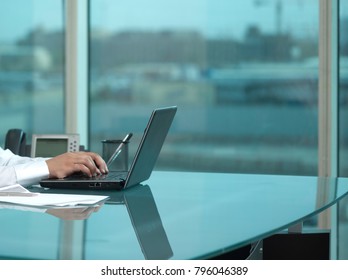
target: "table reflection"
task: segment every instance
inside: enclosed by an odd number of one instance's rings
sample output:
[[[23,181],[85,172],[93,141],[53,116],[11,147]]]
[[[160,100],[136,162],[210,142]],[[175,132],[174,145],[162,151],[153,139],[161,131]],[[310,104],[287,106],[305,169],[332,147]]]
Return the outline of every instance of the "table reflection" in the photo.
[[[65,220],[84,220],[90,217],[91,214],[98,211],[102,206],[102,204],[95,205],[87,207],[76,206],[62,207],[57,208],[55,207],[44,208],[42,207],[26,206],[14,204],[4,203],[0,203],[0,209],[9,209],[23,211],[40,212],[48,214],[60,219]]]
[[[127,212],[131,221],[132,226],[145,259],[153,260],[156,259],[169,259],[174,255],[165,230],[152,193],[149,185],[139,185],[122,191],[88,191],[88,194],[109,196],[109,199],[103,202],[109,206],[107,207],[113,206],[117,207],[120,205],[126,206]],[[80,210],[77,208],[65,211],[57,211],[52,209],[47,213],[65,220],[80,220],[85,214],[87,218],[93,213],[98,211],[102,206],[98,206],[100,208]],[[86,191],[72,190],[62,190],[44,189],[40,192],[51,193],[86,194]],[[88,219],[86,219],[85,226],[88,225]],[[85,236],[80,238],[85,240]]]
[[[103,195],[108,195],[109,199],[105,203],[109,205],[125,205],[135,233],[145,259],[153,260],[156,259],[169,259],[174,255],[171,247],[159,213],[153,195],[149,186],[147,185],[139,185],[122,191],[112,192],[102,192]],[[101,194],[97,192],[93,192],[93,194]]]
[[[137,188],[133,188],[128,191],[124,192],[124,200],[138,240],[145,258],[146,259],[169,259],[173,254],[171,247],[164,228],[152,193],[148,185]]]

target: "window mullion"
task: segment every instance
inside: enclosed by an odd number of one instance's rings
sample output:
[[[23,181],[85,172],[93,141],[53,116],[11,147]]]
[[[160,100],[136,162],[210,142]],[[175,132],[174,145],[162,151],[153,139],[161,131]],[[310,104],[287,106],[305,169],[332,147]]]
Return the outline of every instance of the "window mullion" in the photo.
[[[338,136],[338,119],[337,115],[338,111],[337,94],[338,48],[337,40],[338,36],[338,23],[337,0],[320,0],[320,14],[319,51],[319,114],[319,140],[318,147],[319,151],[318,164],[318,176],[337,176],[338,148],[337,142]]]
[[[84,0],[66,0],[66,63],[65,80],[66,84],[65,99],[65,125],[67,133],[80,133],[80,143],[84,145],[88,144],[88,81],[88,52],[87,19],[88,3]]]

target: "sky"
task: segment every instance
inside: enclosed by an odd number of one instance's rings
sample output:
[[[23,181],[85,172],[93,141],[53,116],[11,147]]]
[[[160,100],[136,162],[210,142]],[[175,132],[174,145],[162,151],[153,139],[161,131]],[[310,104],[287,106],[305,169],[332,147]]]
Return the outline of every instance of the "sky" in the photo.
[[[111,32],[136,29],[157,31],[158,30],[173,29],[196,30],[210,37],[226,37],[242,38],[247,27],[251,25],[258,25],[264,33],[275,33],[277,24],[276,14],[276,5],[278,1],[282,3],[281,21],[282,31],[286,31],[298,36],[310,36],[318,32],[318,20],[319,0],[91,0],[91,23],[94,28],[106,30]],[[54,30],[61,29],[63,24],[63,1],[59,0],[0,0],[0,41],[12,41],[24,35],[34,27],[43,26],[48,30]]]

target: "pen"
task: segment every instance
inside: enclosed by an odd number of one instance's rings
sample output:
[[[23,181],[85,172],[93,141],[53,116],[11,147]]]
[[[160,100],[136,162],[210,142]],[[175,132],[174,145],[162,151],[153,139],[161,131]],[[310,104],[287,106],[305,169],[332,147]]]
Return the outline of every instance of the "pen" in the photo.
[[[0,196],[11,196],[28,197],[37,196],[38,194],[39,193],[25,192],[0,192]]]
[[[127,134],[120,144],[114,152],[110,158],[107,163],[107,166],[111,165],[112,163],[117,157],[120,153],[123,147],[126,143],[128,143],[131,138],[133,134],[132,133],[128,133],[130,134]]]

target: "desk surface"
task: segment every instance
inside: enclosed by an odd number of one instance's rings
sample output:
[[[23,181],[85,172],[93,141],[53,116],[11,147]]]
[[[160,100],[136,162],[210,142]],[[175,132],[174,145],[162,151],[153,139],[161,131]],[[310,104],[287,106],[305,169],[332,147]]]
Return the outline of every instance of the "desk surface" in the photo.
[[[81,209],[72,209],[57,213],[44,213],[29,209],[4,208],[0,210],[0,258],[5,259],[199,259],[210,258],[246,245],[271,235],[316,215],[336,202],[348,193],[348,179],[342,178],[335,179],[299,176],[253,175],[205,173],[165,172],[154,172],[149,180],[144,185],[131,188],[125,191],[109,193],[111,199],[96,212],[90,213],[85,217]]]

